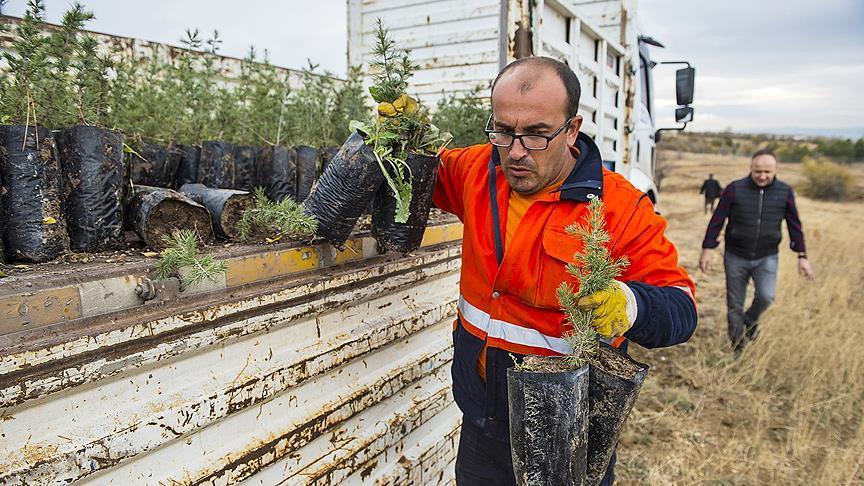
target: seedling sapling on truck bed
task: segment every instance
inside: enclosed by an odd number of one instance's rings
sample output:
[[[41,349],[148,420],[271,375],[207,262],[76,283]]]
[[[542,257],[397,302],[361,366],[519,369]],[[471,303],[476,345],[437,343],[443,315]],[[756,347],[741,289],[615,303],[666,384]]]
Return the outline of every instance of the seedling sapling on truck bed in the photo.
[[[373,53],[375,58],[371,63],[372,86],[368,90],[378,104],[376,121],[370,125],[354,120],[349,127],[366,135],[366,143],[371,146],[386,181],[396,199],[396,223],[404,223],[408,220],[412,195],[412,173],[406,161],[409,151],[427,155],[436,155],[440,148],[450,142],[450,134],[441,134],[437,128],[430,123],[427,111],[417,100],[406,94],[409,79],[419,67],[410,60],[410,51],[399,51],[379,18],[376,30],[376,43]]]
[[[285,237],[294,238],[313,235],[317,226],[317,220],[303,213],[303,207],[290,198],[285,198],[281,201],[276,202],[269,199],[263,188],[258,187],[255,191],[255,197],[254,206],[243,211],[242,215],[237,224],[236,230],[241,240],[246,241],[254,236],[264,234],[268,239],[269,243]]]
[[[341,250],[361,215],[373,200],[380,202],[379,188],[383,185],[390,190],[384,193],[393,196],[392,211],[385,218],[403,225],[410,219],[415,180],[408,159],[415,155],[435,157],[449,137],[430,124],[426,111],[416,100],[406,94],[409,79],[418,66],[411,61],[409,52],[398,50],[379,19],[376,34],[375,57],[370,66],[372,81],[369,92],[378,104],[376,119],[370,123],[355,120],[350,123],[351,134],[330,162],[310,195],[304,202],[305,212],[318,220],[317,234]],[[419,217],[417,222],[408,225],[413,231],[418,227],[421,234],[428,217],[428,204],[415,205]],[[422,177],[417,180],[433,186],[436,166],[432,165],[432,177]],[[432,196],[423,189],[423,198]],[[381,208],[390,205],[378,204]]]

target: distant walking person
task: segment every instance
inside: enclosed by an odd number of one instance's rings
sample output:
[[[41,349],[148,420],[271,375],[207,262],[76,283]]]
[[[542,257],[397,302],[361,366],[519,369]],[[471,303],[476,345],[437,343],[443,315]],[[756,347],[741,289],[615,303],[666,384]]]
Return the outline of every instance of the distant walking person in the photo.
[[[722,187],[718,181],[713,178],[713,174],[709,174],[709,178],[704,181],[700,190],[700,194],[704,194],[705,202],[704,209],[704,213],[713,212],[715,208],[714,206],[715,202],[722,192]]]
[[[811,280],[814,274],[806,255],[803,231],[796,206],[794,192],[790,186],[776,178],[777,159],[774,153],[767,149],[758,151],[752,157],[749,176],[732,182],[723,191],[708,226],[702,246],[703,250],[699,264],[701,271],[706,272],[710,269],[713,249],[718,246],[718,237],[726,219],[724,265],[726,277],[728,333],[734,352],[739,353],[748,341],[754,340],[758,333],[758,319],[774,300],[776,286],[778,246],[781,240],[781,223],[785,218],[790,238],[790,248],[798,254],[798,273]],[[749,279],[754,281],[755,296],[747,311],[743,309]]]

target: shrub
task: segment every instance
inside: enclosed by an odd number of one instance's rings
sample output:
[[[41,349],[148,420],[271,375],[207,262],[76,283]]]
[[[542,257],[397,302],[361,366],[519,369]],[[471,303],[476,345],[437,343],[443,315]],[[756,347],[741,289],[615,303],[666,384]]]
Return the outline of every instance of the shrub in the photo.
[[[802,189],[802,193],[809,197],[826,200],[842,201],[851,198],[854,187],[854,179],[849,169],[831,161],[823,159],[815,160],[807,157],[804,161],[803,174],[806,181]]]
[[[453,136],[453,147],[463,147],[478,144],[486,143],[487,139],[483,130],[490,114],[491,108],[487,99],[481,96],[482,87],[478,86],[468,94],[460,96],[450,95],[439,100],[433,120],[440,130],[448,132]]]

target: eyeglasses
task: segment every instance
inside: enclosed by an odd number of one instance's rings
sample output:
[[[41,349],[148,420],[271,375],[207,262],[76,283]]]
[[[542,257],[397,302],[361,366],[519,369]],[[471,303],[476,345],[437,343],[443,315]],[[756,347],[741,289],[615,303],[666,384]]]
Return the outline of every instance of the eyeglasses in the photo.
[[[566,128],[570,125],[574,117],[572,116],[565,121],[558,129],[548,136],[536,134],[525,134],[517,135],[511,132],[496,131],[492,129],[492,122],[495,114],[491,114],[484,130],[490,143],[495,146],[505,148],[511,147],[517,138],[526,150],[538,151],[547,149],[550,142]]]

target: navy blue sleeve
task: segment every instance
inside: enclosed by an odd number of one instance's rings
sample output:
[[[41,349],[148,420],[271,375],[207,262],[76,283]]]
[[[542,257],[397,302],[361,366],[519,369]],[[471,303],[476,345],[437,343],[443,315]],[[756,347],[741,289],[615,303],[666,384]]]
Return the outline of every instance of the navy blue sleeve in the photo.
[[[638,282],[627,282],[628,287],[635,293],[638,312],[636,320],[631,328],[624,336],[642,346],[648,348],[666,347],[685,342],[691,337],[697,325],[697,316],[695,303],[688,293],[678,287],[660,287]]]
[[[785,217],[790,238],[790,248],[794,251],[801,253],[806,252],[803,230],[796,205],[794,192],[790,187],[787,199]]]

